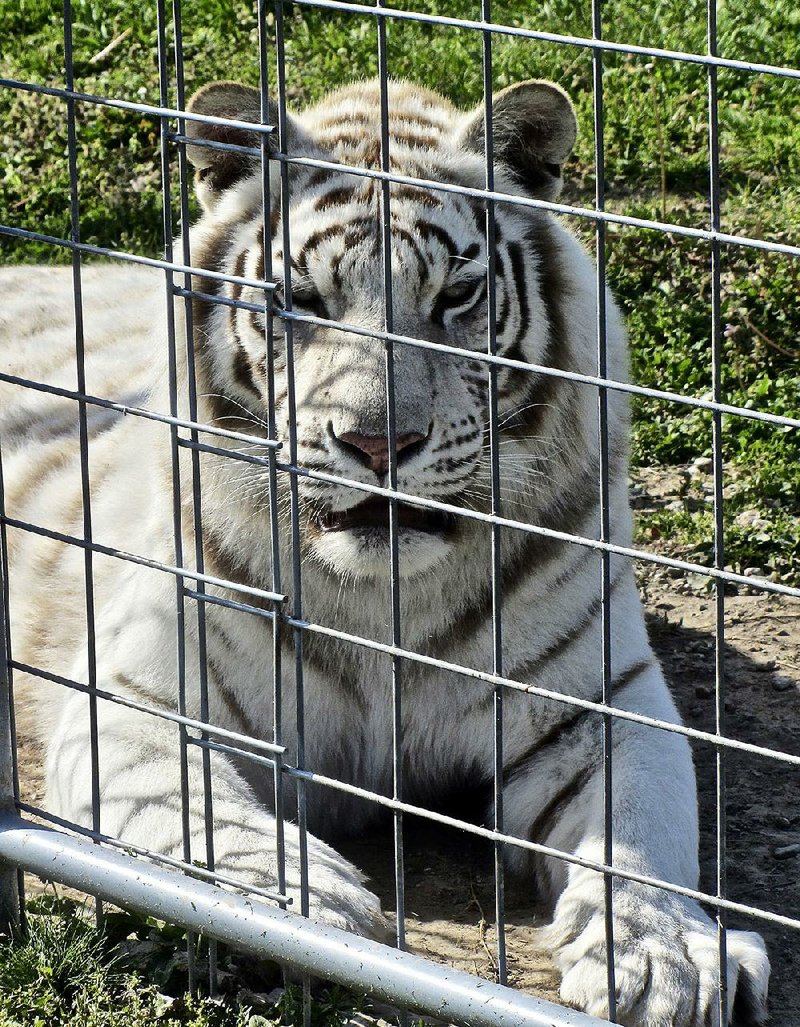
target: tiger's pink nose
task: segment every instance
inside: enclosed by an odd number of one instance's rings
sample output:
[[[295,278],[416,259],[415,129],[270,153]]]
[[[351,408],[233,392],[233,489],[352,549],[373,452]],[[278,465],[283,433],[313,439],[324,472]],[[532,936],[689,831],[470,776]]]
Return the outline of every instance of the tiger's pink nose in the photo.
[[[336,436],[339,442],[358,451],[362,460],[374,472],[379,475],[385,474],[389,468],[389,439],[382,435],[367,435],[354,432],[345,432],[340,436]],[[398,465],[406,457],[411,455],[408,447],[423,441],[428,437],[417,432],[408,432],[396,436],[396,448]]]

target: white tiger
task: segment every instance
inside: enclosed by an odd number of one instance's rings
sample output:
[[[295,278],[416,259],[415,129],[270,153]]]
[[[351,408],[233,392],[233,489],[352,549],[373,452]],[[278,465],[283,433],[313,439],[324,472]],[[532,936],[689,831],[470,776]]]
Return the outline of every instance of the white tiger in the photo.
[[[272,262],[278,282],[290,277],[293,310],[369,329],[383,329],[380,180],[290,164],[290,223],[283,232],[278,162],[272,164]],[[551,376],[499,368],[501,508],[506,518],[599,538],[597,390]],[[506,528],[501,533],[504,674],[519,681],[595,701],[601,698],[599,557],[586,547]],[[486,216],[483,202],[462,194],[391,184],[393,326],[395,333],[479,352],[486,348]],[[581,709],[510,689],[505,696],[505,830],[594,861],[604,860],[601,718]],[[595,279],[591,262],[568,231],[542,210],[496,204],[496,336],[500,355],[592,374],[595,364]],[[454,354],[397,344],[395,362],[398,490],[485,512],[490,504],[486,365]],[[615,877],[613,899],[618,1018],[635,1027],[701,1027],[717,1023],[717,928],[696,902]],[[403,647],[483,671],[491,670],[490,529],[486,523],[399,504],[399,560]],[[294,322],[297,460],[305,469],[386,486],[388,459],[383,342],[344,330]],[[385,643],[390,623],[388,519],[386,500],[317,478],[299,477],[304,618]],[[613,863],[618,868],[694,888],[698,880],[696,790],[688,742],[676,734],[617,720],[613,728]],[[391,674],[388,656],[324,635],[304,632],[305,767],[383,794],[392,794]],[[436,808],[463,785],[474,789],[475,817],[489,819],[493,756],[492,685],[406,660],[402,664],[404,797]],[[90,409],[93,535],[100,544],[174,562],[169,429],[164,424]],[[175,579],[98,553],[94,558],[97,684],[151,705],[177,708]],[[107,702],[98,703],[101,830],[170,855],[181,856],[180,770],[176,726]],[[1,385],[6,514],[53,530],[83,535],[75,404],[7,384]],[[168,411],[163,283],[148,295],[149,274],[124,267],[86,269],[88,391],[123,401],[147,392],[151,408]],[[13,656],[16,660],[85,682],[88,678],[82,550],[9,526]],[[257,281],[264,277],[261,164],[252,154],[203,146],[203,140],[257,146],[257,133],[189,122],[203,215],[190,232],[193,265]],[[194,298],[193,318],[200,420],[264,437],[266,412],[265,325],[261,313]],[[607,1015],[603,877],[587,868],[508,847],[510,868],[548,888],[555,906],[548,938],[562,977],[562,999],[596,1015]],[[202,542],[206,574],[269,590],[272,584],[266,468],[202,453]],[[555,198],[577,127],[570,102],[557,86],[532,80],[504,90],[492,101],[497,191]],[[461,113],[440,96],[408,84],[389,85],[391,167],[399,174],[481,189],[484,183],[483,109]],[[210,722],[259,738],[272,738],[272,627],[268,620],[220,606],[206,606]],[[74,388],[70,275],[21,269],[3,277],[3,370]],[[377,900],[329,842],[372,824],[378,809],[341,791],[308,789],[311,917],[377,937],[386,928]],[[215,856],[218,870],[268,888],[276,885],[272,775],[251,762],[212,754]],[[37,719],[45,723],[47,808],[72,821],[91,824],[91,760],[86,696],[35,680]],[[678,715],[650,647],[630,561],[611,558],[613,702],[619,707],[677,723]],[[369,168],[380,167],[380,87],[372,81],[343,89],[288,121],[288,152]],[[769,961],[757,933],[728,933],[729,1007],[743,1023],[765,1020]],[[626,491],[628,419],[624,396],[608,394],[612,541],[630,544],[631,519]],[[258,122],[259,95],[243,85],[216,82],[195,94],[192,111]],[[283,740],[295,762],[296,697],[292,631],[283,632]],[[192,854],[204,854],[202,755],[188,748]],[[288,438],[289,414],[282,318],[275,318],[278,434]],[[608,297],[609,377],[626,379],[626,347],[619,312]],[[187,614],[187,712],[200,718],[197,623]],[[198,277],[194,289],[247,303],[263,303],[262,290]],[[291,595],[291,543],[283,475],[281,509],[283,585]],[[300,888],[298,831],[287,823],[288,887],[294,897]],[[193,553],[189,457],[183,450],[184,552]],[[213,595],[248,600],[235,590],[208,587]],[[209,437],[214,446],[236,449],[240,442]],[[174,310],[182,338],[183,301]]]

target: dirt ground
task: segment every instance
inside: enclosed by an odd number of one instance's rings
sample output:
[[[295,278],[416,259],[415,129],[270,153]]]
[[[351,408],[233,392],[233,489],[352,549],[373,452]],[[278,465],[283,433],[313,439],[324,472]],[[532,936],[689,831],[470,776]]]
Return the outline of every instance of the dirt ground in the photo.
[[[409,825],[406,844],[406,892],[408,941],[415,952],[491,979],[495,976],[495,935],[490,923],[494,917],[493,869],[490,847],[455,832],[431,831],[428,826]],[[725,651],[728,731],[732,737],[800,755],[800,603],[778,597],[727,596],[727,633]],[[727,757],[728,894],[731,899],[789,916],[800,916],[800,769],[763,758],[733,754]],[[643,583],[649,614],[651,637],[687,725],[713,731],[714,715],[714,675],[713,604],[706,594],[686,594],[675,580],[650,573]],[[507,898],[509,980],[514,986],[557,1001],[557,979],[554,969],[535,947],[532,928],[547,921],[545,911],[528,902],[519,885],[510,882]],[[760,930],[766,941],[773,966],[770,1003],[772,1027],[796,1027],[800,1022],[800,933],[786,928],[731,915],[730,926]],[[716,890],[715,850],[715,757],[710,747],[698,743],[694,748],[699,784],[701,816],[701,889],[711,893]],[[394,909],[391,837],[385,836],[354,845],[351,854],[369,873],[387,908]]]
[[[487,845],[474,838],[409,822],[406,831],[406,895],[408,944],[415,952],[491,979],[495,977],[492,855]],[[725,658],[727,731],[731,737],[800,755],[800,601],[743,590],[726,597]],[[800,769],[761,757],[732,753],[727,756],[728,894],[731,899],[800,918]],[[702,579],[692,580],[653,567],[642,569],[639,581],[648,612],[651,637],[687,725],[714,730],[714,602]],[[552,966],[535,948],[532,928],[545,922],[545,915],[510,881],[507,898],[509,983],[546,998],[557,999],[557,980]],[[796,1027],[800,1022],[800,932],[731,915],[730,926],[757,929],[764,935],[772,959],[771,1027]],[[702,890],[715,892],[715,754],[710,745],[694,744],[700,794]],[[349,846],[348,853],[369,875],[387,910],[395,909],[391,836],[384,833]],[[29,754],[23,752],[22,774],[31,773]],[[646,498],[649,485],[640,486]]]

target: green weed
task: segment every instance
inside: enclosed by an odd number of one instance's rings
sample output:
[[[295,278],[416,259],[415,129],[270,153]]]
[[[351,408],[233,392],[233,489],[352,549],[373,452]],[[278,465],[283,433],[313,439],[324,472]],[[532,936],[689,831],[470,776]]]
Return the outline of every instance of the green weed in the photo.
[[[150,1027],[298,1027],[303,1023],[302,988],[290,985],[276,1002],[262,991],[270,971],[258,962],[219,946],[219,998],[191,997],[187,992],[185,935],[181,930],[150,918],[122,911],[106,911],[101,931],[87,909],[73,901],[48,894],[28,902],[25,929],[17,938],[0,942],[0,1027]],[[311,1027],[339,1027],[362,1003],[356,996],[336,986],[314,992],[311,1008]],[[196,946],[196,964],[201,982],[207,973],[206,944],[201,942]]]
[[[709,224],[707,77],[702,66],[609,53],[604,56],[604,140],[607,204],[614,211],[698,227]],[[695,397],[711,394],[710,253],[706,243],[652,231],[608,227],[608,278],[628,318],[635,381]],[[718,74],[723,231],[796,244],[800,212],[800,90],[796,81],[723,69]],[[721,392],[726,402],[797,417],[800,412],[799,261],[755,249],[722,247],[722,316],[727,325]],[[77,104],[81,230],[84,241],[158,256],[163,245],[157,121],[145,115]],[[752,421],[724,419],[723,450],[727,464],[743,482],[725,513],[728,562],[739,568],[758,564],[784,580],[797,580],[800,478],[799,433]],[[66,104],[58,99],[7,89],[0,91],[0,222],[64,238],[69,235],[69,179],[66,155]],[[76,89],[159,104],[155,5],[135,5],[129,0],[73,0]],[[377,72],[376,23],[371,16],[286,5],[287,94],[294,106],[314,101],[335,85]],[[581,47],[497,35],[493,61],[495,89],[531,76],[558,80],[574,98],[581,130],[575,156],[567,170],[569,202],[593,207],[594,177],[591,52]],[[481,34],[464,29],[389,20],[389,68],[395,77],[409,77],[447,94],[460,105],[477,104],[482,97]],[[199,0],[183,7],[183,49],[188,92],[217,77],[258,82],[258,31],[254,5]],[[797,67],[800,63],[800,11],[791,0],[753,0],[745,5],[720,5],[718,50],[728,57]],[[4,76],[48,84],[64,84],[61,7],[46,0],[19,0],[0,6],[0,38],[15,41],[0,60]],[[705,4],[700,0],[683,4],[608,0],[604,5],[605,32],[617,41],[705,52]],[[676,464],[711,452],[710,417],[687,407],[647,400],[634,402],[634,459],[639,465]],[[492,15],[498,23],[568,34],[591,36],[589,6],[561,0],[497,0]],[[66,261],[66,250],[0,235],[0,261]],[[478,0],[415,0],[410,6],[421,12],[478,19]],[[711,527],[694,519],[692,530],[676,529],[676,543],[693,546],[696,559],[707,559]],[[755,511],[768,527],[753,534],[737,525],[746,511]],[[102,62],[92,59],[125,30],[130,33]],[[581,219],[567,219],[591,244],[593,227]],[[640,518],[640,542],[651,535],[650,515]],[[267,31],[274,45],[275,24],[270,14]]]

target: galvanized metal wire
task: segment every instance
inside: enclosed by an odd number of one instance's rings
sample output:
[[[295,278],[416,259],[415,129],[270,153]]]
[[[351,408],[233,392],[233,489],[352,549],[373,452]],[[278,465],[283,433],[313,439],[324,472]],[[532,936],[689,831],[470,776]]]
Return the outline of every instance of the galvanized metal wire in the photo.
[[[480,19],[471,20],[337,0],[291,0],[295,5],[375,20],[381,123],[380,168],[363,168],[289,152],[284,0],[274,2],[274,42],[267,37],[268,0],[258,1],[259,121],[253,123],[186,112],[180,0],[157,0],[159,105],[85,93],[75,90],[71,2],[63,0],[65,76],[64,88],[0,77],[0,87],[58,98],[64,102],[70,182],[70,238],[0,224],[0,235],[68,250],[72,261],[77,387],[69,389],[2,372],[0,383],[74,402],[78,413],[83,525],[80,537],[10,516],[4,508],[0,453],[0,834],[22,838],[21,811],[98,845],[96,853],[66,840],[56,857],[66,882],[93,883],[87,867],[95,868],[98,895],[123,902],[130,890],[120,884],[121,854],[103,864],[106,845],[188,878],[188,893],[212,902],[193,878],[287,906],[285,836],[286,784],[295,789],[300,861],[300,914],[308,918],[314,867],[308,856],[308,788],[353,795],[392,813],[397,949],[407,947],[403,819],[410,814],[488,840],[494,847],[495,914],[498,984],[507,984],[504,851],[515,848],[602,873],[605,883],[607,984],[610,1021],[615,1021],[613,882],[617,877],[705,903],[716,911],[720,960],[718,1000],[721,1027],[727,1024],[727,917],[730,912],[800,930],[800,920],[727,897],[725,760],[730,750],[800,767],[800,756],[728,736],[725,721],[724,626],[727,582],[798,599],[800,587],[725,570],[723,418],[741,417],[779,428],[800,430],[800,419],[722,401],[721,267],[728,247],[746,247],[800,258],[800,246],[721,232],[717,73],[720,68],[798,80],[800,70],[721,57],[717,52],[716,1],[707,0],[707,53],[691,53],[605,39],[601,0],[592,0],[592,38],[494,23],[490,0],[480,0]],[[694,64],[706,70],[708,94],[710,222],[705,228],[623,215],[605,209],[603,58],[609,53]],[[609,226],[677,235],[710,244],[712,394],[710,399],[651,388],[608,376],[605,250]],[[709,412],[713,431],[714,553],[711,567],[613,543],[609,491],[608,391]],[[592,59],[595,203],[589,208],[509,194],[496,190],[492,113],[493,41],[496,34],[585,49]],[[707,732],[613,706],[611,556],[707,576],[715,587],[715,730]],[[595,227],[597,374],[575,372],[498,355],[496,330],[495,217],[502,204],[588,220]],[[613,726],[616,720],[665,731],[714,747],[716,762],[716,889],[711,894],[615,866],[612,840]],[[504,368],[557,378],[597,391],[600,533],[592,539],[503,516],[498,413],[498,373]],[[587,548],[599,554],[602,694],[597,702],[508,678],[504,669],[502,561],[503,538],[514,530]],[[475,32],[481,39],[484,100],[485,187],[472,188],[396,173],[391,166],[388,28],[397,21]],[[604,845],[602,862],[507,833],[504,824],[504,697],[511,690],[595,714],[602,722]],[[391,184],[404,184],[478,199],[485,209],[488,314],[485,351],[477,352],[395,333],[391,236]],[[398,346],[477,361],[486,371],[491,499],[488,514],[399,491],[394,376]],[[379,185],[383,320],[380,330],[299,312],[292,303],[290,171],[294,167],[325,169],[372,179]],[[491,672],[462,665],[403,647],[398,507],[403,502],[483,523],[490,530]],[[388,486],[369,485],[299,463],[293,336],[296,322],[335,328],[382,342],[385,354]],[[404,797],[403,680],[405,666],[414,663],[486,683],[493,691],[493,811],[491,828],[449,816]],[[305,477],[389,500],[388,639],[371,639],[304,617],[299,482]],[[306,763],[304,640],[316,634],[379,654],[391,678],[392,779],[390,796],[320,773]],[[81,270],[90,255],[146,266],[163,271],[170,409],[158,411],[87,393]],[[160,259],[81,241],[76,108],[86,103],[158,120],[164,255]],[[91,467],[87,412],[92,406],[161,423],[169,434],[174,564],[105,545],[92,534]],[[97,675],[92,561],[98,553],[173,576],[175,590],[177,710],[163,709],[120,694]],[[174,724],[180,763],[182,854],[180,859],[120,840],[102,832],[97,709],[107,702]],[[48,538],[83,551],[88,680],[80,681],[16,660],[11,644],[6,534],[9,528]],[[19,797],[12,681],[15,671],[87,696],[92,770],[92,827],[81,827]],[[177,168],[179,220],[188,226],[190,181],[185,144],[255,156],[260,162],[265,276],[260,280],[193,265],[189,231],[183,231],[179,257],[174,253],[173,169]],[[264,316],[266,434],[258,435],[204,423],[199,417],[192,306],[195,299]],[[272,589],[263,589],[207,574],[204,565],[202,452],[262,466],[269,476],[269,505],[264,518],[271,553]],[[260,683],[274,710],[270,741],[224,728],[210,721],[206,613],[215,606],[271,621],[271,679]],[[268,890],[215,869],[212,752],[256,763],[272,775],[276,825],[277,887]],[[189,986],[196,990],[195,930],[210,934],[208,991],[217,987],[215,938],[233,939],[260,951],[243,920],[239,935],[226,918],[224,930],[172,905],[171,917],[188,928]],[[206,866],[197,867],[190,831],[189,761],[198,749],[202,767]],[[462,1007],[486,1023],[540,1022],[530,1000],[513,994],[490,1015],[478,1012],[480,982]],[[398,1004],[437,1013],[429,994],[419,1003],[401,968],[418,964],[403,952],[385,963],[389,991]],[[286,445],[279,441],[275,372],[275,318],[281,319],[286,348],[288,423]],[[295,763],[288,761],[283,712],[285,640],[293,641],[296,716]],[[186,122],[246,130],[258,138],[258,146],[189,138]],[[278,508],[282,490],[288,492],[291,567],[282,566]],[[22,901],[21,877],[0,872],[0,903],[6,913]],[[269,211],[280,210],[284,272],[279,282],[274,273]],[[186,623],[191,613],[195,618],[200,680],[187,681]],[[53,847],[49,836],[29,835],[29,866],[37,867]],[[334,958],[330,976],[379,990],[373,975],[341,970]],[[311,1022],[309,971],[325,971],[300,955],[296,964],[304,974],[304,1016]],[[599,1023],[578,1013],[548,1007],[549,1024]],[[238,286],[236,298],[204,290],[195,279]],[[170,879],[148,870],[156,894],[166,903]],[[213,443],[213,438],[260,447],[261,452],[238,452]],[[186,553],[183,512],[190,498],[192,555]],[[178,340],[174,303],[183,299],[185,340]],[[308,923],[300,933],[327,945],[326,930]],[[237,298],[243,287],[260,291],[264,300],[250,302]],[[181,448],[189,451],[190,480],[181,480]],[[430,966],[430,976],[447,992],[447,972]],[[187,396],[179,397],[180,364],[188,369]],[[186,715],[196,685],[199,717]],[[268,85],[270,60],[277,66],[274,97]],[[280,310],[272,305],[276,288],[285,298]],[[267,930],[282,931],[284,922],[267,920]],[[362,953],[367,963],[374,957],[368,942]]]

